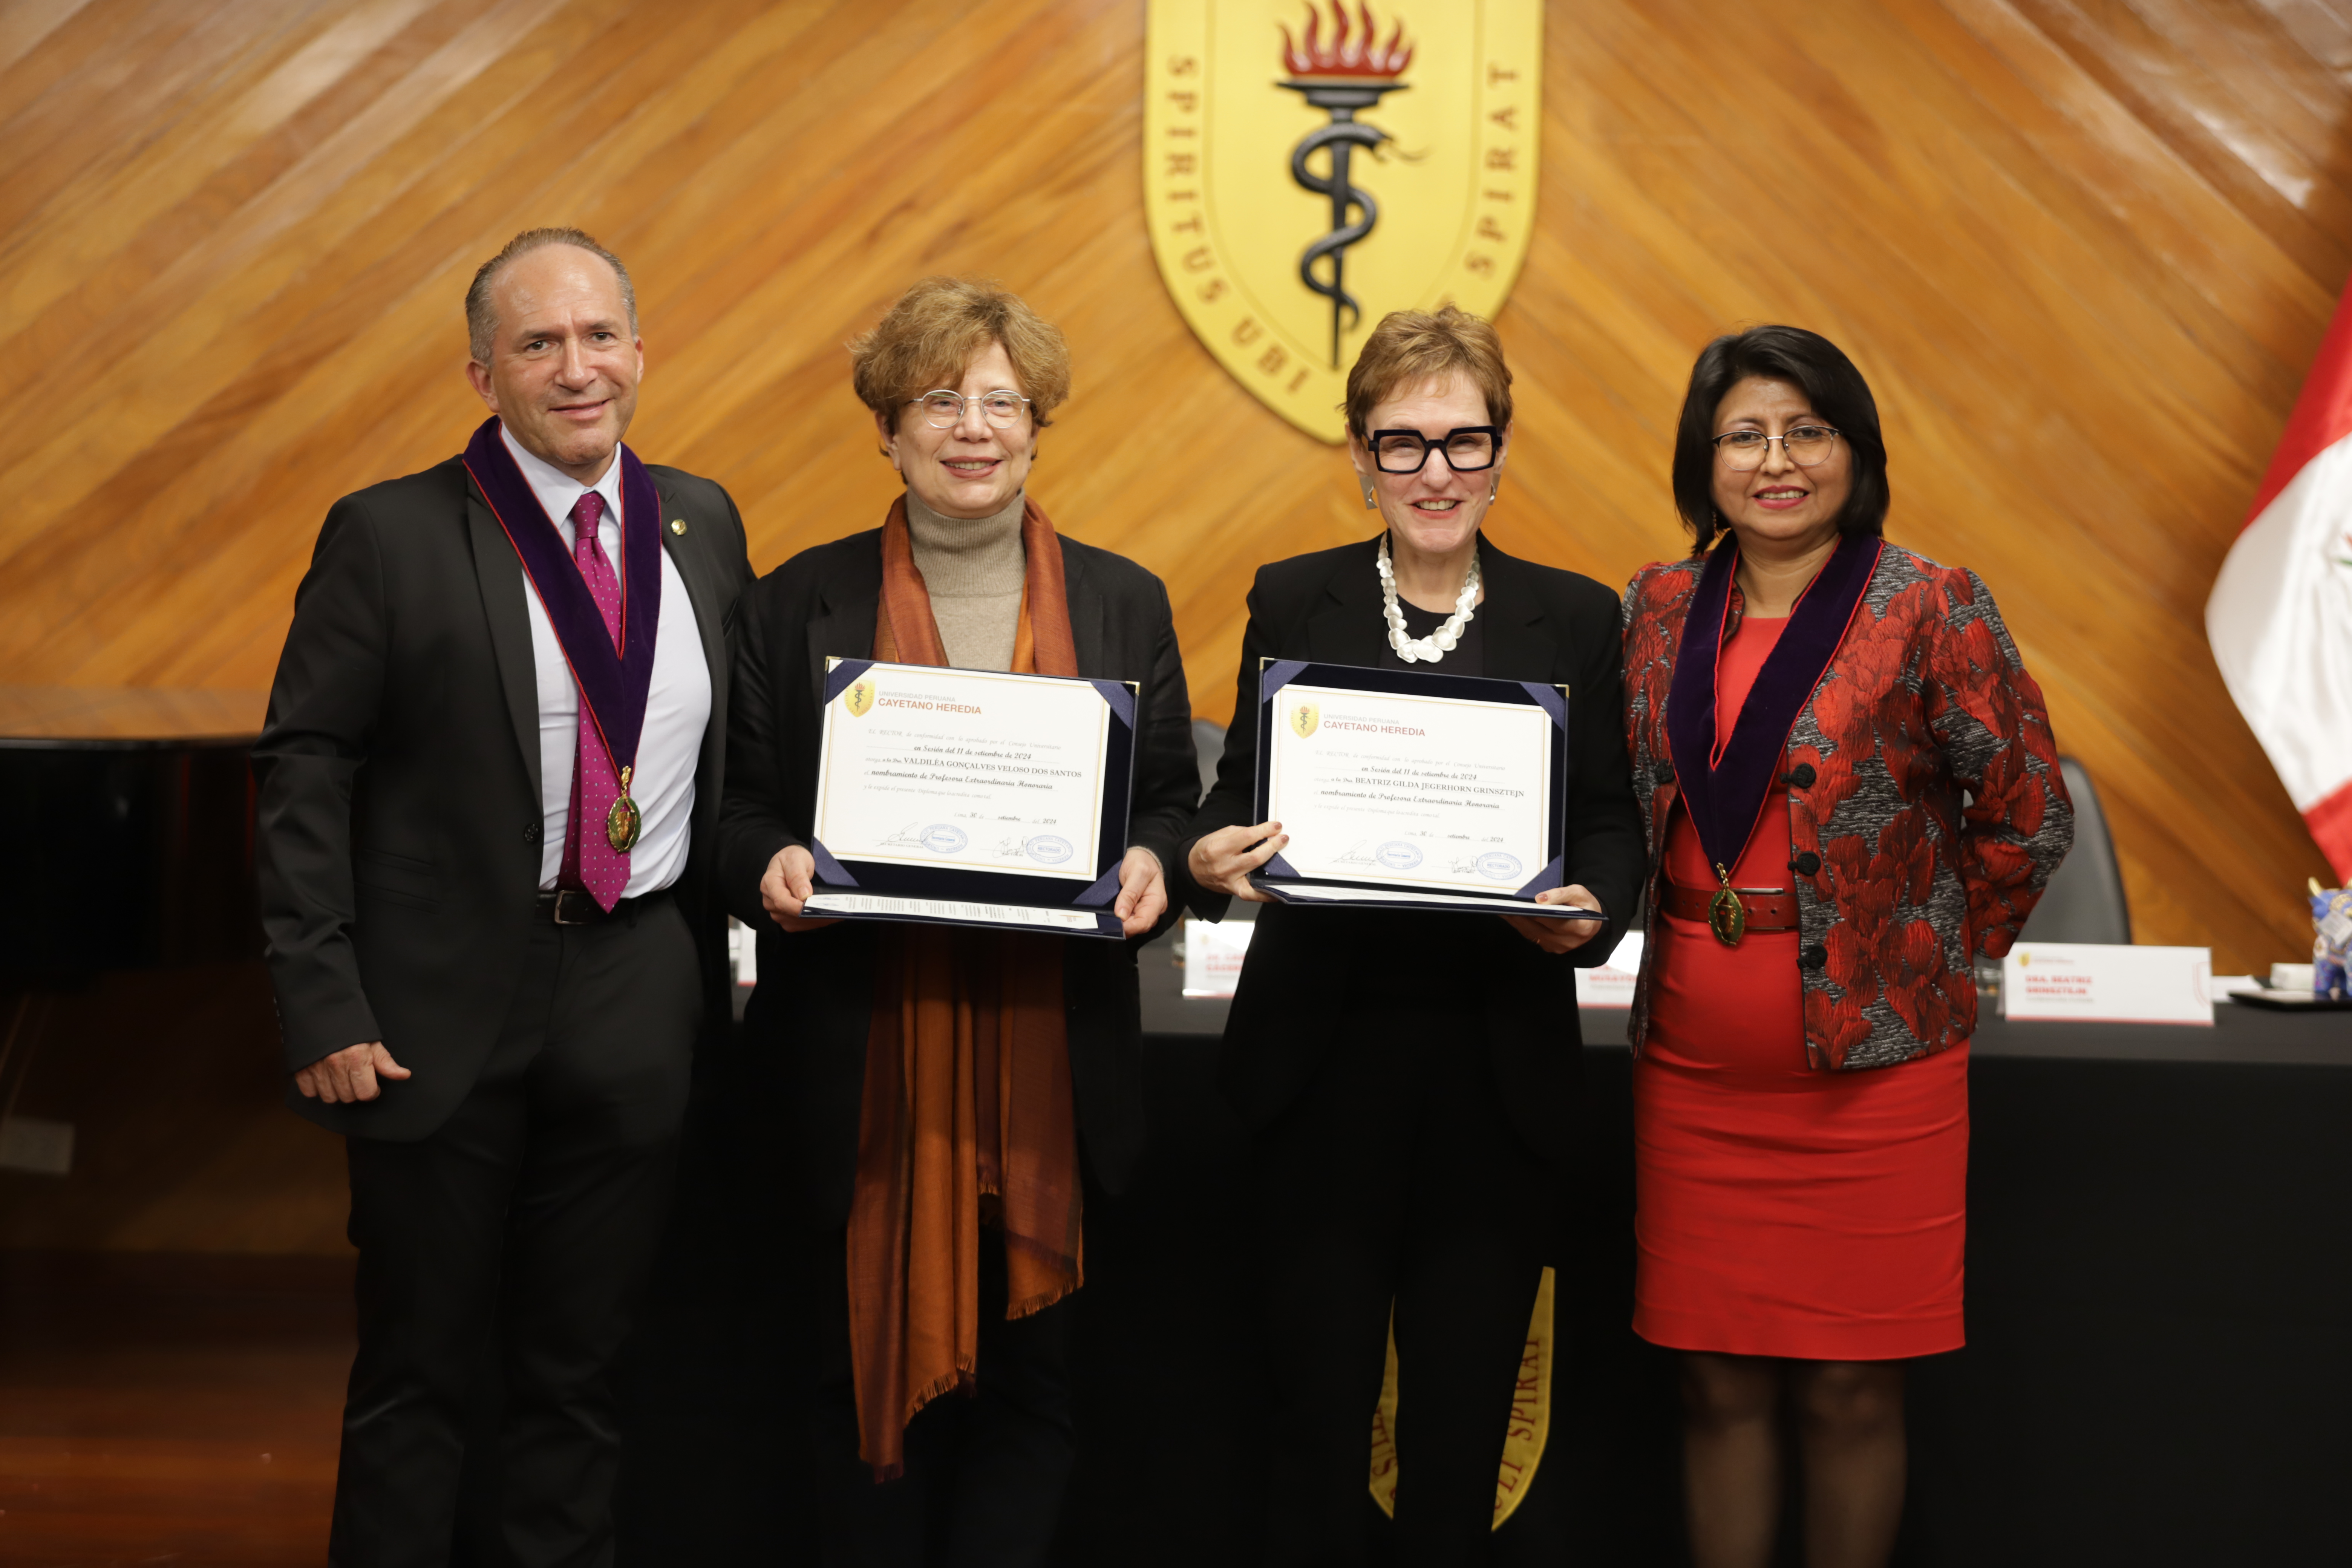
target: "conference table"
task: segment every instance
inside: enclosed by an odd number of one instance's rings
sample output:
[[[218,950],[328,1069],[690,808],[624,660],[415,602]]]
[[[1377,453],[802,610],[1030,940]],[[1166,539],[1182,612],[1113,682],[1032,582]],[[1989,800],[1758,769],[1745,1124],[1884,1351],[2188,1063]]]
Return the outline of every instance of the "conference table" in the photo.
[[[2343,1420],[2352,1392],[2352,1014],[2288,1015],[2223,1002],[2213,1027],[2011,1022],[1988,1016],[1972,1040],[1967,1350],[1919,1362],[1911,1381],[1911,1487],[1898,1562],[1934,1564],[2254,1563],[2342,1562],[2352,1542],[2352,1443]],[[1213,1091],[1224,1002],[1183,997],[1173,932],[1140,955],[1154,1146],[1133,1193],[1089,1218],[1088,1438],[1072,1502],[1068,1562],[1206,1562],[1241,1557],[1255,1487],[1269,1471],[1251,1347],[1234,1303],[1246,1215],[1238,1133]],[[1581,1123],[1583,1155],[1557,1259],[1561,1357],[1552,1430],[1532,1489],[1496,1543],[1504,1561],[1593,1563],[1682,1562],[1674,1361],[1632,1335],[1631,1059],[1622,1009],[1585,1007]]]
[[[1972,1044],[1967,1349],[1916,1363],[1910,1384],[1911,1484],[1896,1562],[1903,1564],[2227,1565],[2344,1562],[2352,1538],[2352,1441],[2342,1415],[2352,1405],[2352,1014],[2290,1016],[2223,1003],[2212,1028],[1983,1021]],[[1090,1198],[1076,1354],[1080,1456],[1055,1563],[1074,1566],[1248,1563],[1264,1487],[1282,1484],[1284,1436],[1266,1419],[1260,1344],[1251,1329],[1250,1215],[1242,1137],[1213,1087],[1225,1003],[1182,997],[1173,932],[1140,952],[1151,1149],[1126,1194]],[[723,1150],[769,1143],[719,1133],[732,1097],[709,1092],[690,1152],[677,1223],[631,1360],[632,1443],[622,1482],[623,1562],[788,1561],[809,1526],[791,1414],[790,1246],[778,1245],[767,1183]],[[1683,1554],[1674,1358],[1632,1335],[1631,1068],[1622,1009],[1584,1008],[1581,1101],[1559,1109],[1582,1132],[1556,1246],[1558,1354],[1551,1428],[1532,1484],[1496,1541],[1497,1564],[1680,1564]]]

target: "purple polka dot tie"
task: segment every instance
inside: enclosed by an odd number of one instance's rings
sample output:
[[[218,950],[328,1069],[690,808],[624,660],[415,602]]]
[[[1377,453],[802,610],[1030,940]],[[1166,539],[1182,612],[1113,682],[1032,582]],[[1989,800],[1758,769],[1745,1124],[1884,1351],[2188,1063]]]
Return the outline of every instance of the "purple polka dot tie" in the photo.
[[[612,805],[621,794],[618,772],[594,727],[584,694],[581,696],[569,822],[559,886],[586,889],[608,913],[623,895],[630,874],[629,855],[613,849],[605,827]],[[605,506],[602,496],[592,490],[580,496],[570,515],[575,530],[574,559],[617,649],[620,646],[622,597],[619,581],[599,542],[598,526]]]

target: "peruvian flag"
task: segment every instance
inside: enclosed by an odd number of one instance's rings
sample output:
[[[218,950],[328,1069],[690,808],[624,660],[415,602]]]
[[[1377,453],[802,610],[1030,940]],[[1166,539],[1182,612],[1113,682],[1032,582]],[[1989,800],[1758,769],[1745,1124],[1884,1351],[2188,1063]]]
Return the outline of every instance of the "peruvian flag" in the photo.
[[[2352,290],[2339,305],[2252,505],[2248,520],[2223,564],[2205,610],[2209,639],[2225,683],[2340,880],[2352,881]]]

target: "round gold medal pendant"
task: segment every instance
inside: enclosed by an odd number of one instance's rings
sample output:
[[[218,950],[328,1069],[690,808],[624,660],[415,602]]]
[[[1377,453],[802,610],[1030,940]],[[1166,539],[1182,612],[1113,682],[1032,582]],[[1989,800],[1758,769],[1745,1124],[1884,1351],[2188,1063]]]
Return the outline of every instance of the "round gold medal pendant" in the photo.
[[[609,808],[605,826],[608,844],[617,853],[625,854],[634,848],[640,836],[642,824],[639,809],[628,794],[634,767],[623,767],[620,777],[621,793]]]
[[[1727,873],[1718,865],[1717,869],[1723,884],[1711,899],[1708,907],[1708,924],[1716,938],[1727,947],[1738,947],[1744,935],[1748,916],[1744,903],[1728,884]]]

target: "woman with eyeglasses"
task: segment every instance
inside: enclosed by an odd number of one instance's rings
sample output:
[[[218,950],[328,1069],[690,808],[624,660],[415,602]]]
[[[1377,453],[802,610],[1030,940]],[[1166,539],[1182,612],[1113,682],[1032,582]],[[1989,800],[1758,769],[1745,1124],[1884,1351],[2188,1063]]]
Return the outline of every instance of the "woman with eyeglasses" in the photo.
[[[1624,749],[1617,599],[1602,584],[1506,554],[1482,531],[1501,488],[1512,429],[1511,376],[1491,325],[1452,307],[1388,315],[1368,337],[1346,383],[1349,458],[1381,531],[1359,542],[1262,566],[1248,598],[1234,716],[1217,776],[1171,874],[1181,896],[1202,919],[1222,920],[1234,899],[1262,905],[1229,1016],[1219,1081],[1251,1136],[1258,1292],[1281,1474],[1268,1486],[1266,1564],[1350,1564],[1366,1560],[1369,1447],[1392,1323],[1398,1374],[1396,1559],[1418,1566],[1485,1563],[1521,1360],[1551,1236],[1580,1058],[1573,968],[1604,962],[1622,931],[1640,881],[1640,830]],[[1544,899],[1603,911],[1606,921],[1309,908],[1268,902],[1248,878],[1286,842],[1281,823],[1252,820],[1259,664],[1266,657],[1568,685],[1571,787],[1563,881]]]
[[[1887,1561],[1903,1506],[1905,1361],[1961,1346],[1969,1037],[1976,1019],[1973,960],[2004,954],[2072,841],[2072,816],[2043,701],[1981,580],[1885,542],[1888,465],[1873,395],[1853,363],[1824,337],[1788,326],[1761,326],[1710,342],[1696,363],[1677,431],[1672,485],[1694,552],[1638,574],[1624,595],[1628,738],[1650,846],[1644,952],[1633,1012],[1638,1253],[1634,1331],[1683,1354],[1686,1513],[1696,1568],[1762,1568],[1771,1558],[1782,1488],[1781,1432],[1794,1433],[1811,1568],[1869,1568]]]
[[[751,1103],[778,1106],[751,1159],[785,1150],[778,1226],[814,1339],[813,1474],[824,1562],[1043,1563],[1074,1461],[1069,1312],[1084,1273],[1082,1154],[1098,1189],[1116,1194],[1134,1168],[1144,1135],[1136,950],[1167,918],[1164,869],[1199,795],[1189,698],[1165,590],[1135,563],[1059,535],[1027,489],[1042,431],[1071,384],[1064,338],[1013,294],[971,279],[918,282],[851,348],[855,385],[902,486],[879,527],[800,552],[744,593],[730,718],[719,873],[733,913],[759,931],[759,983],[744,1020]],[[1116,910],[1128,942],[928,925],[831,921],[804,913],[816,867],[810,848],[826,656],[1138,682],[1134,789]]]

